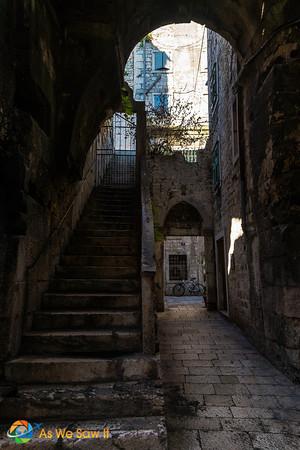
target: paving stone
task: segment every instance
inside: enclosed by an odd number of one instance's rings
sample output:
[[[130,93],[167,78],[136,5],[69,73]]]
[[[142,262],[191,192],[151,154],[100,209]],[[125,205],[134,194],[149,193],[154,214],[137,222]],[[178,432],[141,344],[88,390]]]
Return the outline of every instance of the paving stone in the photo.
[[[191,430],[202,430],[206,431],[221,430],[222,428],[221,424],[221,420],[218,418],[192,417],[186,416],[180,416],[176,417],[167,417],[167,428],[174,431],[182,429]]]
[[[292,450],[300,448],[297,442],[300,436],[300,410],[299,405],[300,393],[299,386],[295,385],[274,367],[248,343],[238,328],[226,321],[216,313],[209,313],[204,309],[193,306],[182,306],[167,310],[163,315],[165,319],[160,323],[164,330],[164,338],[161,353],[163,377],[169,382],[164,384],[167,411],[166,415],[167,427],[172,436],[169,440],[169,450],[184,450],[192,448],[206,450],[243,450],[256,448],[262,450]],[[174,358],[188,358],[186,359],[171,359],[172,352]],[[287,437],[286,445],[282,435]],[[182,383],[174,384],[178,379]],[[197,431],[199,435],[201,443],[197,438]],[[187,434],[182,431],[193,432]]]
[[[251,441],[247,433],[243,432],[232,432],[228,431],[214,432],[209,432],[200,431],[200,437],[202,448],[204,450],[253,450],[253,445],[252,447]]]
[[[277,399],[277,401],[281,407],[288,409],[295,409],[300,410],[300,396],[278,396]]]
[[[213,360],[217,359],[217,355],[215,354],[207,353],[201,354],[203,353],[198,353],[198,358],[201,360]]]
[[[214,384],[214,389],[215,387],[216,394],[223,395],[246,394],[245,395],[249,394],[249,392],[246,386],[241,384]]]
[[[286,421],[274,419],[262,419],[261,421],[263,429],[264,432],[271,433],[286,433],[292,435],[296,435],[300,436],[300,421]]]
[[[216,367],[242,367],[241,363],[238,361],[222,359],[218,359],[213,361],[213,365]]]
[[[273,384],[275,380],[274,377],[252,376],[238,376],[239,382],[245,384],[269,384],[269,385]]]
[[[279,408],[279,404],[277,399],[273,396],[267,396],[237,395],[233,395],[233,400],[235,405],[241,407],[248,406],[252,407],[267,408]]]
[[[296,421],[300,421],[300,412],[299,410],[289,409],[283,409],[281,408],[279,409],[274,410],[273,409],[275,418],[282,420],[291,421],[289,420]]]
[[[274,378],[273,376],[273,380],[278,384],[283,385],[293,386],[293,382],[285,376],[284,375],[280,375]]]
[[[253,441],[253,447],[257,449],[264,450],[299,450],[300,446],[300,437],[291,437],[284,434],[257,433],[253,434],[251,433],[250,435]]]
[[[221,417],[225,418],[226,417],[232,417],[232,414],[230,408],[226,407],[217,407],[209,406],[206,406],[198,408],[197,415],[200,417],[210,417],[214,418]]]
[[[197,431],[190,431],[182,430],[184,431],[179,430],[181,431],[172,431],[168,432],[168,435],[169,449],[174,450],[201,450],[201,448]]]
[[[216,375],[205,375],[193,376],[189,375],[185,377],[186,384],[187,383],[221,383],[220,377]]]
[[[240,407],[231,407],[231,411],[234,417],[241,418],[276,418],[275,413],[272,409],[264,408],[241,407]]]
[[[267,395],[282,396],[286,396],[295,395],[296,391],[295,387],[286,386],[272,385],[253,385],[249,384],[251,385],[246,385],[250,393],[254,395]]]
[[[190,393],[207,394],[215,394],[214,386],[211,384],[198,384],[186,383],[184,387],[186,393]]]
[[[239,381],[238,377],[230,375],[224,375],[220,377],[221,381],[221,383],[228,384],[234,384],[239,383]]]
[[[221,423],[224,430],[233,431],[247,431],[245,432],[253,431],[257,431],[255,432],[261,431],[261,432],[265,431],[265,429],[262,423],[262,420],[257,418],[255,419],[250,419],[246,418],[242,419],[235,418],[233,419],[227,418],[225,419],[221,419]]]
[[[220,369],[215,367],[196,367],[192,366],[194,367],[185,368],[183,369],[187,369],[189,374],[192,375],[217,375],[221,374]]]
[[[205,404],[208,406],[230,406],[234,405],[234,402],[231,396],[227,395],[205,395],[204,398]]]
[[[214,367],[212,361],[208,360],[185,360],[182,362],[184,366],[189,367]]]
[[[234,368],[236,367],[220,367],[219,369],[223,375],[227,375],[244,376],[249,376],[253,375],[253,370],[249,368],[240,367]]]
[[[197,353],[191,354],[184,353],[180,353],[178,354],[174,354],[173,357],[174,360],[186,361],[187,360],[199,360],[198,355]]]

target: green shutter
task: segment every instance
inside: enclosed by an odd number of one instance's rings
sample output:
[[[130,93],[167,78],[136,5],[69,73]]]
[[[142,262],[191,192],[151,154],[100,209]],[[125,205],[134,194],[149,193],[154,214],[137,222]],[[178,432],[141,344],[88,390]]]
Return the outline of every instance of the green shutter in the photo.
[[[220,147],[219,142],[217,142],[214,147],[212,157],[212,168],[213,182],[214,188],[216,188],[220,187],[221,183],[220,163]]]

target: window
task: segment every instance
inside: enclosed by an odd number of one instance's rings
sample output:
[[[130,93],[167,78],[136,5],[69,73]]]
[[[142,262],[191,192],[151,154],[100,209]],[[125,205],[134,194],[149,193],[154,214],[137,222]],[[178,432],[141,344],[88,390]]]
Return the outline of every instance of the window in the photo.
[[[220,149],[219,140],[215,145],[213,150],[212,159],[213,182],[214,189],[218,189],[221,185],[221,179],[220,160]]]
[[[172,281],[176,281],[187,280],[187,255],[169,255],[169,280]]]
[[[234,164],[237,160],[239,156],[239,131],[238,110],[238,99],[236,95],[232,105],[232,159]]]
[[[218,101],[218,70],[216,61],[213,65],[210,77],[209,89],[210,91],[210,107],[212,112],[214,112],[216,106]]]
[[[168,94],[153,94],[153,107],[156,109],[167,109],[169,103]]]
[[[165,52],[161,51],[157,51],[153,52],[153,69],[154,71],[158,71],[169,70],[169,58],[167,54]]]

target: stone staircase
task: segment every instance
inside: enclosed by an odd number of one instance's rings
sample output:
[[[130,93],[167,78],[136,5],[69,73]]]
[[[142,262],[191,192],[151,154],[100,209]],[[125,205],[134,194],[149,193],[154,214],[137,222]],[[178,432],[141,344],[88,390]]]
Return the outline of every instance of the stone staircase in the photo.
[[[156,428],[150,432],[157,438],[157,449],[164,448],[163,398],[160,384],[159,363],[156,358],[142,354],[142,328],[141,315],[139,207],[134,189],[108,187],[94,189],[73,236],[62,257],[48,291],[44,294],[40,308],[34,315],[31,330],[24,333],[22,343],[21,356],[7,363],[5,370],[6,380],[15,386],[14,395],[8,395],[0,405],[0,416],[8,420],[18,419],[20,409],[27,420],[84,420],[99,419],[118,422],[119,429],[126,418],[126,428],[130,422],[127,418],[138,418],[140,436],[145,422],[145,429],[149,430],[150,416]]]

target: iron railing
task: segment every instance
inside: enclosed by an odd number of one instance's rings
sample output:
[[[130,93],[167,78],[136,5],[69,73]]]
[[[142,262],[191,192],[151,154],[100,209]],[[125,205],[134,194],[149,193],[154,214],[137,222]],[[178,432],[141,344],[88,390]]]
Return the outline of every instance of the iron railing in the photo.
[[[110,123],[102,126],[99,135],[99,141],[97,144],[97,152],[96,161],[97,165],[96,176],[96,185],[135,185],[136,181],[136,115],[129,116],[124,114],[116,113]]]
[[[186,161],[190,163],[194,163],[198,162],[198,158],[200,154],[200,153],[204,151],[203,149],[191,149],[182,148],[178,149],[174,149],[174,153],[177,152],[181,153],[184,157]]]

